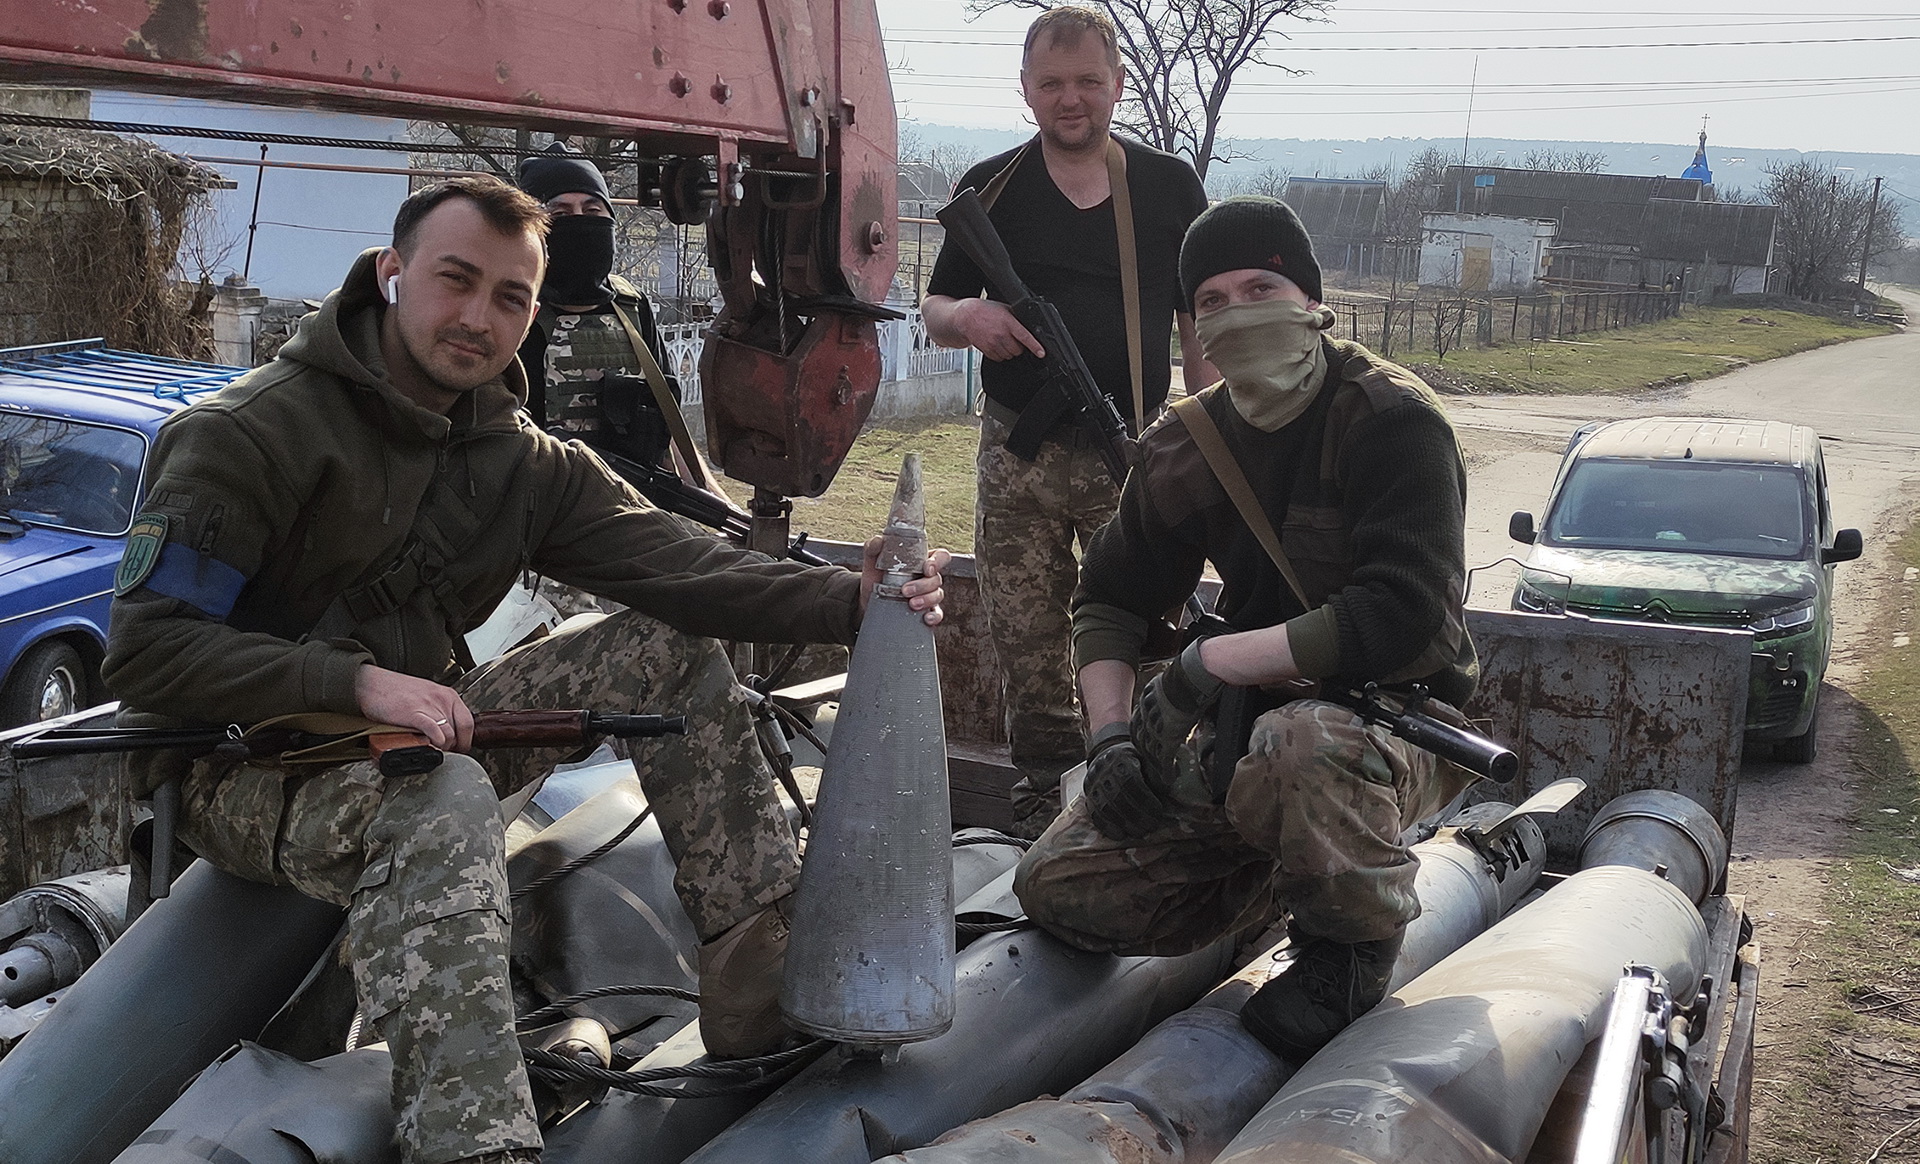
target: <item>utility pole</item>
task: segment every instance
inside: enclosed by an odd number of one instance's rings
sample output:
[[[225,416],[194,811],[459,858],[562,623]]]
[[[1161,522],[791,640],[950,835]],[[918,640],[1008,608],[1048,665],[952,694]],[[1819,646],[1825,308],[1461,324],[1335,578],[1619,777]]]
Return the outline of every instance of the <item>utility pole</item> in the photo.
[[[1859,268],[1859,284],[1862,296],[1866,295],[1866,274],[1871,246],[1871,238],[1877,212],[1877,204],[1882,178],[1876,176],[1873,180],[1874,188],[1870,203]]]

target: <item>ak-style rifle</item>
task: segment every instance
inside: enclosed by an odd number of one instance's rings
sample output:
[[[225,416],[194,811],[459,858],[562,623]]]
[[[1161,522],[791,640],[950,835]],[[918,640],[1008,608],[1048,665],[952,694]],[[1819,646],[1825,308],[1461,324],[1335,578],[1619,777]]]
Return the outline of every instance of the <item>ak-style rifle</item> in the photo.
[[[444,763],[445,753],[419,734],[403,730],[318,731],[266,723],[249,730],[236,724],[223,727],[80,727],[51,729],[9,745],[15,759],[176,749],[190,754],[287,761],[339,762],[338,751],[364,742],[366,754],[389,779],[426,773]],[[685,733],[685,715],[603,713],[589,710],[506,710],[476,712],[471,742],[474,748],[577,747],[596,737],[640,738]],[[166,896],[173,877],[172,858],[175,826],[180,807],[180,784],[176,778],[153,790],[153,826],[148,895],[154,901]]]
[[[111,753],[172,749],[192,754],[254,759],[298,760],[302,756],[365,739],[369,756],[388,777],[422,774],[444,762],[444,752],[416,733],[400,730],[326,732],[267,724],[247,731],[238,725],[205,728],[83,727],[53,729],[15,742],[10,747],[13,756],[24,759],[61,755]],[[686,716],[604,713],[588,710],[504,710],[476,712],[471,744],[476,748],[577,747],[596,737],[638,738],[685,733]]]
[[[1123,484],[1130,466],[1137,458],[1137,449],[1114,402],[1095,381],[1055,305],[1031,291],[1017,275],[1004,244],[972,188],[964,190],[935,214],[952,239],[980,269],[989,287],[1045,350],[1043,386],[1024,410],[1006,440],[1007,449],[1029,462],[1037,456],[1042,441],[1061,418],[1074,411],[1095,435],[1105,466],[1116,484]]]

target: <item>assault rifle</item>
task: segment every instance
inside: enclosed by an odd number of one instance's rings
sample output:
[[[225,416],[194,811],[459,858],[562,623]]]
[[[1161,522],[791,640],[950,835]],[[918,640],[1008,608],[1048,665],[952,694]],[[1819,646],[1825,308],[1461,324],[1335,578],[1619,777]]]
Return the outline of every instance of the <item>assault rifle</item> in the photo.
[[[1034,461],[1044,437],[1067,414],[1074,411],[1096,436],[1105,466],[1117,485],[1124,482],[1129,467],[1137,458],[1137,449],[1111,397],[1098,387],[1055,305],[1033,293],[1016,274],[1005,246],[973,189],[967,188],[935,214],[952,239],[980,269],[990,289],[1044,348],[1044,382],[1006,439],[1006,449],[1025,460]]]
[[[1368,723],[1384,727],[1393,735],[1476,774],[1503,784],[1511,782],[1519,770],[1517,753],[1463,724],[1440,719],[1425,710],[1430,693],[1423,685],[1411,685],[1406,692],[1383,692],[1378,683],[1369,682],[1357,687],[1348,684],[1295,680],[1277,700],[1263,689],[1229,685],[1223,691],[1217,707],[1214,759],[1208,774],[1216,798],[1223,798],[1239,758],[1245,753],[1255,717],[1289,698],[1313,698],[1347,707]],[[1234,632],[1238,629],[1221,617],[1208,613],[1186,626],[1187,640]]]
[[[318,762],[318,752],[332,753],[361,743],[382,774],[391,778],[427,773],[444,762],[445,753],[418,734],[402,730],[317,731],[288,726],[265,725],[248,730],[236,724],[223,727],[146,728],[73,727],[51,729],[10,744],[9,751],[17,759],[174,749],[192,754],[280,760],[299,759],[304,753]],[[597,736],[636,738],[685,733],[685,715],[613,714],[584,710],[510,710],[476,712],[472,737],[474,748],[529,747],[577,747]],[[172,853],[181,792],[176,778],[153,790],[152,802],[154,817],[147,894],[152,901],[166,897],[173,877]]]
[[[751,533],[751,517],[723,496],[687,483],[673,470],[632,460],[596,447],[595,451],[620,475],[660,509],[696,521],[744,543]],[[832,563],[804,548],[808,535],[804,532],[789,543],[785,557],[809,566],[824,566]]]
[[[314,731],[268,725],[251,730],[231,726],[201,728],[57,728],[14,742],[9,749],[15,757],[25,759],[62,755],[175,749],[198,755],[284,759],[365,739],[369,757],[376,761],[382,774],[391,777],[429,772],[444,760],[444,753],[417,734],[404,731]],[[609,714],[586,710],[508,710],[475,713],[472,745],[476,748],[575,747],[597,736],[635,738],[685,733],[686,716]]]

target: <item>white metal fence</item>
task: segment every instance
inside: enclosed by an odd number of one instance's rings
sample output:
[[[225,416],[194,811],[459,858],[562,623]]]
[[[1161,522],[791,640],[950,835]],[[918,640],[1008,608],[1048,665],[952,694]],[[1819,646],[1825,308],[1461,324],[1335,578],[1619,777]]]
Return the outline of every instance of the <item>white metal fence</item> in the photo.
[[[929,337],[919,307],[907,307],[907,319],[880,322],[879,327],[883,383],[961,372],[966,368],[966,350],[940,347]],[[663,347],[662,364],[666,371],[678,377],[682,390],[682,406],[691,414],[699,414],[702,398],[698,364],[707,326],[703,322],[661,326],[659,330]]]

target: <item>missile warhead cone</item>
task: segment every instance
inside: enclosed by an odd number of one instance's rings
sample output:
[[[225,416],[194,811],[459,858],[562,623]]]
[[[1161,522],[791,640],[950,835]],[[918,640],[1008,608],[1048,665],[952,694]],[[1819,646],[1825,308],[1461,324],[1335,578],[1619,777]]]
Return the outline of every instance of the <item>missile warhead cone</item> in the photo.
[[[924,507],[918,458],[910,453],[903,467],[880,561],[884,577],[868,603],[827,753],[793,912],[781,1005],[791,1024],[804,1031],[848,1043],[882,1044],[918,1041],[943,1033],[952,1023],[955,985],[951,832],[943,717],[932,631],[897,589],[925,567]]]

